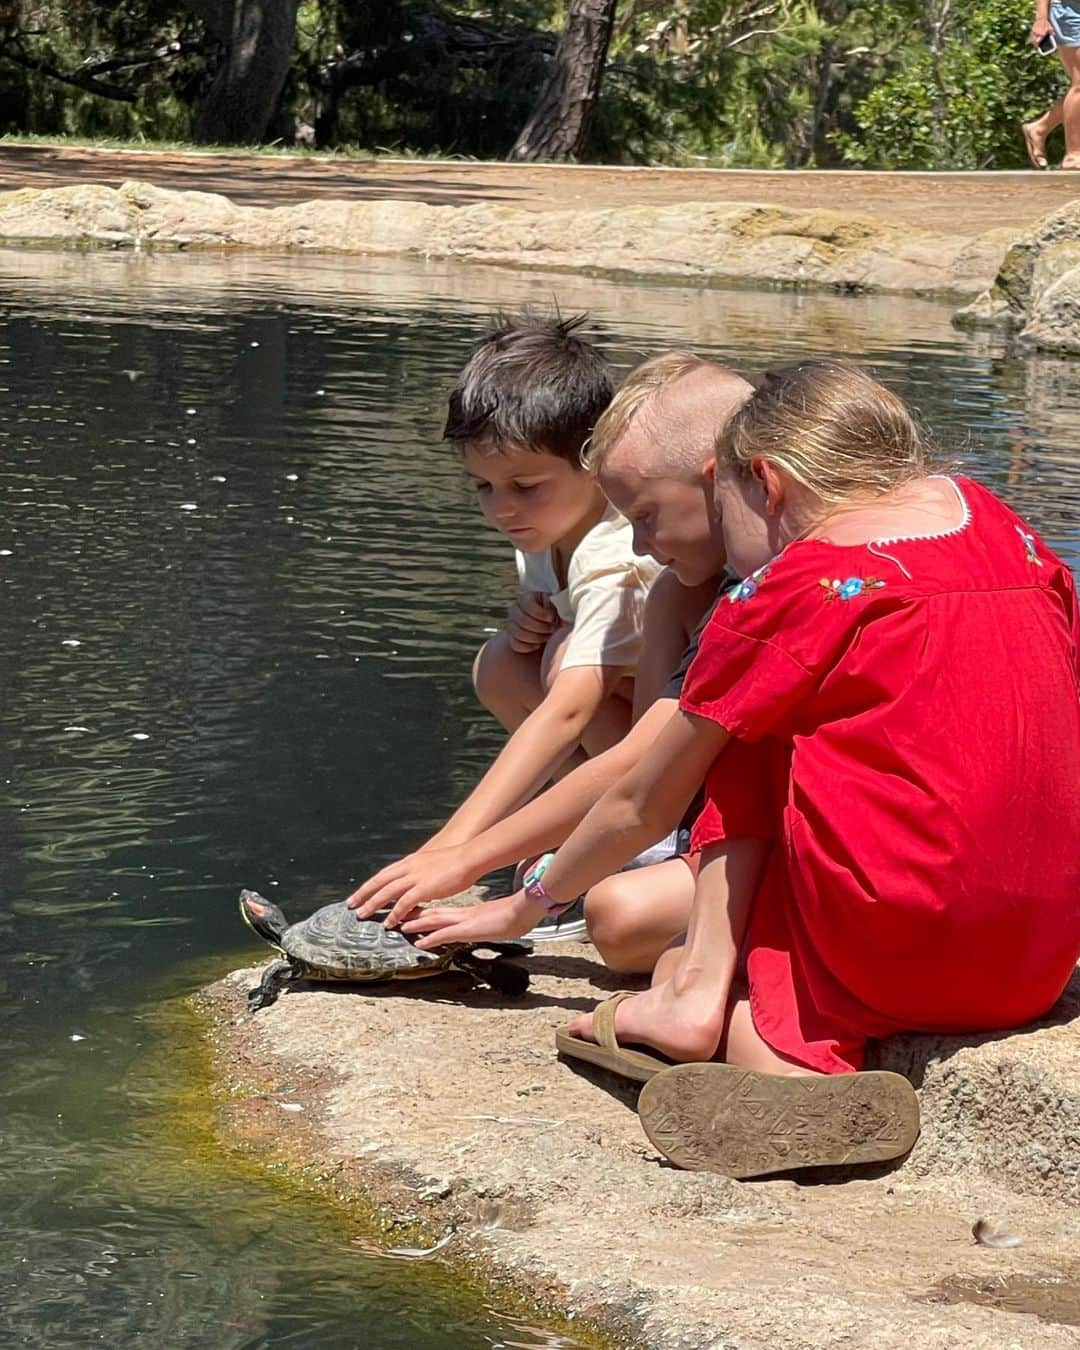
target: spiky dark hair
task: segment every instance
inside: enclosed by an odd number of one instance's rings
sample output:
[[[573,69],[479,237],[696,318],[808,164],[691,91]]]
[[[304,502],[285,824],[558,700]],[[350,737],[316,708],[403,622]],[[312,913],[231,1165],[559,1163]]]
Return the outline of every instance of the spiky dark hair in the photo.
[[[582,448],[597,420],[612,398],[614,383],[609,362],[589,340],[577,334],[588,317],[582,314],[567,317],[527,308],[511,315],[498,314],[491,332],[477,344],[450,394],[444,439],[459,446],[468,442],[488,442],[495,451],[515,447],[558,455],[577,466]]]

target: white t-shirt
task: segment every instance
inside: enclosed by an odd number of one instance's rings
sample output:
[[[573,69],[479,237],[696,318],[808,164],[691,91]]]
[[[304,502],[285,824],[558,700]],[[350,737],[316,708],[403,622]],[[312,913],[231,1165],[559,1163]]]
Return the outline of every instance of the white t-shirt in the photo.
[[[571,555],[565,588],[559,582],[550,549],[535,553],[515,552],[521,590],[545,594],[563,622],[572,626],[560,667],[614,666],[631,673],[636,667],[640,651],[645,600],[649,587],[662,569],[655,560],[633,554],[631,524],[610,505],[596,525],[586,534]]]

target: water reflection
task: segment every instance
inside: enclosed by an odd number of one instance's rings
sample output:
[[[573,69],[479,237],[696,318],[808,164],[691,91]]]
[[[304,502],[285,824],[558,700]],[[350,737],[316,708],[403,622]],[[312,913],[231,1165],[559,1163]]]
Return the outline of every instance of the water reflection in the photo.
[[[251,883],[312,906],[339,897],[356,877],[419,838],[459,796],[497,745],[468,688],[469,655],[507,602],[513,575],[506,549],[484,526],[452,454],[438,444],[445,390],[490,309],[557,294],[564,310],[590,309],[605,348],[624,369],[660,348],[686,344],[750,370],[824,350],[863,358],[922,410],[944,450],[1009,497],[1074,564],[1080,554],[1080,437],[1075,416],[1080,366],[1045,356],[1016,361],[998,340],[955,335],[942,308],[917,301],[743,294],[363,260],[0,253],[0,718],[0,1043],[8,1087],[1,1200],[10,1218],[0,1239],[0,1341],[53,1347],[98,1340],[191,1346],[536,1344],[460,1298],[434,1266],[393,1271],[360,1257],[332,1216],[220,1169],[186,1168],[183,1151],[143,1124],[171,1064],[142,1007],[192,984],[191,962],[252,956],[233,909],[237,887]]]

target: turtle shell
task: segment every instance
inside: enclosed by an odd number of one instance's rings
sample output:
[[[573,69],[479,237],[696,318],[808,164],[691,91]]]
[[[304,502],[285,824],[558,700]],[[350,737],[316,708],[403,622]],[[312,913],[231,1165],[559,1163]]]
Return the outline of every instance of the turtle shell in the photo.
[[[385,928],[380,919],[357,920],[353,911],[342,902],[325,906],[304,920],[290,926],[282,936],[280,945],[285,955],[303,968],[303,975],[309,978],[358,982],[421,977],[435,974],[449,966],[454,949],[446,948],[438,952],[421,951],[399,930]]]

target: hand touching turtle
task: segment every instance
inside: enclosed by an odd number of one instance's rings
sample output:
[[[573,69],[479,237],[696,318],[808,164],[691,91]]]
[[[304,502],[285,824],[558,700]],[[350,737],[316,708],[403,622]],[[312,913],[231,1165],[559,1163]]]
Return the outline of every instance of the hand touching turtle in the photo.
[[[365,882],[346,899],[346,905],[355,912],[357,920],[367,920],[379,910],[391,908],[386,920],[387,927],[395,927],[422,904],[457,894],[475,882],[485,869],[482,863],[478,870],[472,862],[468,844],[449,848],[433,848],[414,852],[386,866]]]
[[[510,940],[524,936],[534,928],[547,912],[543,906],[527,900],[523,890],[512,895],[470,906],[429,907],[418,916],[402,923],[402,932],[414,941],[420,951],[429,951],[449,943],[479,943]]]

